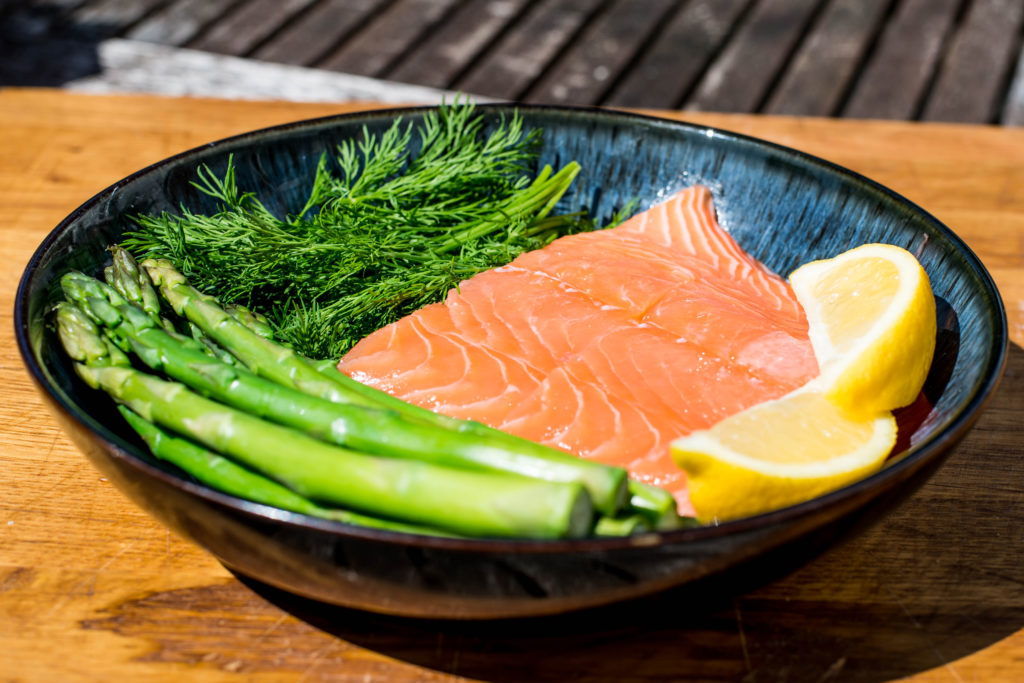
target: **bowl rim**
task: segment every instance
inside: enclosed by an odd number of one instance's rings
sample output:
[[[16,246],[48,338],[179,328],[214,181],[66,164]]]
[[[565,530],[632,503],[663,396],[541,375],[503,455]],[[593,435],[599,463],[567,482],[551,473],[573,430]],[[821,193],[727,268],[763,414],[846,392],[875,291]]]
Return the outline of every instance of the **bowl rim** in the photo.
[[[954,245],[980,281],[993,303],[995,348],[974,393],[933,437],[912,447],[877,472],[838,489],[803,502],[761,514],[711,525],[623,537],[545,540],[527,539],[484,539],[431,536],[364,527],[289,511],[229,495],[146,462],[135,446],[94,420],[82,419],[86,412],[54,390],[32,349],[29,334],[28,291],[39,263],[59,236],[85,212],[123,186],[168,165],[210,150],[300,130],[373,119],[417,115],[438,109],[438,105],[377,108],[303,119],[251,130],[195,146],[148,165],[100,190],[60,221],[40,243],[25,266],[15,295],[14,326],[19,353],[32,380],[53,406],[103,442],[107,452],[140,473],[212,504],[265,521],[340,536],[419,547],[474,552],[552,553],[608,551],[689,543],[760,531],[781,524],[790,523],[816,510],[837,507],[882,484],[909,474],[950,450],[971,428],[995,390],[1004,371],[1008,353],[1009,337],[1005,307],[995,282],[979,258],[959,236],[919,205],[876,181],[843,166],[791,147],[722,128],[635,112],[584,106],[500,102],[474,104],[477,110],[502,114],[535,112],[622,120],[625,124],[684,130],[709,137],[721,137],[797,160],[886,196],[928,223]]]

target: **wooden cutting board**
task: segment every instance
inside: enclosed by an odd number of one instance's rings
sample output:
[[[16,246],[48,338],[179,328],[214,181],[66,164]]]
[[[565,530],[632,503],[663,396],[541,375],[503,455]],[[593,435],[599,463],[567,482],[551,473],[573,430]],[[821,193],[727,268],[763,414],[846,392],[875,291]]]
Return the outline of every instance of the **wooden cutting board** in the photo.
[[[990,269],[1005,299],[1012,337],[1007,373],[978,425],[936,477],[899,510],[865,534],[782,579],[735,597],[670,595],[589,615],[503,624],[444,624],[387,618],[319,605],[239,581],[203,551],[178,538],[128,503],[73,447],[44,408],[21,365],[13,338],[11,310],[18,279],[32,252],[57,222],[97,191],[139,168],[202,142],[285,121],[375,107],[371,104],[325,105],[74,95],[52,90],[0,89],[0,384],[4,391],[0,412],[0,680],[194,680],[490,681],[868,680],[977,681],[1024,680],[1024,216],[1024,130],[989,127],[656,112],[773,140],[848,166],[898,191],[934,214],[964,238]]]

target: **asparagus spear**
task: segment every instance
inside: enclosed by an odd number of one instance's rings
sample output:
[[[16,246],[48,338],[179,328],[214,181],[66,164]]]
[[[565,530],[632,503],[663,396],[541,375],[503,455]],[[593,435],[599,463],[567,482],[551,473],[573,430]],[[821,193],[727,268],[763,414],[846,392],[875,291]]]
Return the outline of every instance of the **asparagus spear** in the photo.
[[[685,526],[685,520],[679,516],[675,499],[669,491],[631,479],[628,483],[628,488],[630,496],[629,505],[630,509],[642,516],[653,529],[660,531],[674,530]]]
[[[578,458],[474,422],[457,420],[414,406],[349,378],[337,370],[319,369],[306,359],[251,331],[217,305],[216,301],[192,288],[169,262],[146,260],[142,265],[174,309],[200,327],[257,374],[273,381],[339,404],[352,403],[363,406],[388,408],[412,420],[443,429],[444,439],[454,439],[453,433],[462,433],[467,448],[481,454],[469,459],[484,467],[483,452],[492,452],[495,458],[486,458],[487,467],[560,481],[569,477],[585,482],[598,510],[606,514],[613,514],[628,502],[627,477],[625,470]],[[505,451],[515,455],[501,457],[497,456]]]
[[[197,480],[220,491],[259,503],[304,514],[361,526],[400,532],[434,535],[450,535],[434,529],[369,516],[336,508],[326,508],[226,458],[184,439],[173,436],[129,409],[122,405],[117,407],[124,418],[145,442],[155,456],[173,464],[191,475]]]
[[[169,261],[162,259],[145,259],[141,265],[175,311],[195,324],[258,375],[330,401],[391,409],[411,418],[447,429],[474,431],[483,426],[466,420],[457,420],[408,403],[350,378],[339,371],[321,373],[318,369],[324,362],[312,361],[273,341],[263,330],[251,327],[249,320],[232,315],[213,298],[194,289]]]
[[[620,517],[602,517],[597,521],[594,531],[594,536],[624,536],[648,532],[651,528],[646,517],[640,514],[630,514]]]
[[[589,496],[580,484],[554,483],[513,475],[466,471],[421,462],[374,457],[334,446],[199,396],[180,384],[162,380],[119,363],[89,364],[109,358],[98,350],[106,346],[93,325],[77,324],[88,317],[69,313],[70,303],[58,308],[58,328],[66,350],[77,361],[75,369],[90,386],[101,389],[146,419],[178,433],[250,467],[279,482],[303,497],[417,524],[433,526],[470,536],[537,538],[583,537],[592,529],[593,512]]]
[[[333,361],[312,361],[277,343],[266,332],[244,316],[239,316],[220,306],[216,299],[200,292],[191,286],[171,262],[163,259],[145,259],[141,265],[175,311],[189,319],[257,374],[273,381],[337,403],[347,403],[392,409],[408,417],[445,428],[476,432],[488,428],[481,424],[466,420],[457,420],[405,402],[384,392],[356,381],[333,368]]]
[[[67,273],[61,281],[66,297],[108,328],[123,343],[130,346],[146,364],[208,396],[239,409],[300,430],[315,437],[365,453],[414,459],[449,466],[485,471],[512,472],[556,482],[578,482],[586,487],[597,508],[609,515],[618,510],[625,471],[572,457],[553,459],[533,455],[544,448],[526,441],[529,447],[511,449],[506,438],[441,429],[410,420],[393,411],[348,404],[333,403],[263,379],[244,370],[221,363],[196,350],[182,345],[160,328],[142,310],[124,301],[102,283],[79,273]],[[105,292],[108,299],[98,298]]]

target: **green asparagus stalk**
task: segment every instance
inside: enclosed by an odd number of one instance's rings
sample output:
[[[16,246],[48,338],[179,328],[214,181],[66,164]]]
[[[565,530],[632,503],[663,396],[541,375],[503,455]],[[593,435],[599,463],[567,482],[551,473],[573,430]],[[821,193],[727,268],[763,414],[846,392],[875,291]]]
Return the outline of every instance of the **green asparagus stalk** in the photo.
[[[394,448],[411,448],[415,439],[441,451],[433,457],[458,457],[463,459],[461,466],[507,471],[557,481],[577,480],[584,483],[599,511],[612,515],[628,502],[627,477],[625,470],[582,459],[476,423],[455,420],[403,402],[389,395],[355,381],[336,370],[319,369],[304,358],[254,333],[218,306],[215,301],[193,289],[169,263],[146,260],[142,265],[174,309],[185,316],[236,356],[256,374],[279,384],[291,387],[340,405],[353,404],[365,407],[381,407],[393,410],[399,414],[375,413],[375,430],[394,429],[403,416],[430,426],[442,428],[418,432],[416,437],[404,440],[399,435],[413,432],[384,432]],[[457,441],[463,445],[457,456],[451,446]],[[331,390],[322,390],[323,383],[330,385]],[[350,432],[348,438],[363,438]],[[349,384],[359,387],[353,391]]]
[[[641,514],[630,514],[623,516],[612,517],[604,516],[599,518],[595,526],[594,535],[608,537],[625,536],[648,532],[652,529],[647,518]]]
[[[96,383],[130,407],[160,424],[194,439],[270,476],[302,495],[317,500],[428,525],[435,525],[468,535],[540,538],[581,537],[589,532],[592,514],[588,496],[579,484],[557,484],[508,475],[480,474],[414,461],[377,458],[342,449],[203,398],[174,383],[166,382],[125,367],[92,368]]]
[[[678,514],[676,502],[672,494],[663,489],[630,479],[628,483],[630,497],[629,508],[645,518],[652,528],[658,531],[666,531],[681,528],[684,524],[684,520]]]
[[[416,524],[437,527],[470,536],[534,538],[582,537],[590,532],[594,512],[585,489],[576,483],[553,483],[514,475],[471,472],[427,463],[362,455],[324,442],[201,397],[180,384],[162,380],[121,364],[90,365],[91,359],[106,362],[109,357],[99,350],[105,345],[91,321],[85,315],[69,315],[70,303],[58,308],[60,335],[67,351],[77,361],[75,369],[90,386],[101,389],[142,417],[252,468],[306,498]]]
[[[572,457],[556,459],[533,456],[541,447],[526,441],[530,448],[509,449],[506,438],[441,429],[408,419],[393,411],[327,401],[267,380],[246,371],[220,362],[180,343],[155,324],[142,310],[118,299],[114,291],[107,292],[112,300],[99,300],[94,294],[104,291],[103,284],[74,272],[62,277],[64,293],[131,347],[143,362],[209,397],[251,414],[264,417],[322,439],[363,453],[404,458],[479,471],[512,472],[556,482],[578,482],[586,487],[597,508],[609,515],[620,507],[619,493],[624,483],[624,471]]]
[[[323,507],[260,475],[224,457],[184,439],[174,436],[122,405],[118,409],[127,422],[140,436],[155,456],[180,468],[198,481],[222,492],[255,502],[308,515],[355,525],[399,532],[433,535],[450,535],[435,529],[373,517],[342,509]]]

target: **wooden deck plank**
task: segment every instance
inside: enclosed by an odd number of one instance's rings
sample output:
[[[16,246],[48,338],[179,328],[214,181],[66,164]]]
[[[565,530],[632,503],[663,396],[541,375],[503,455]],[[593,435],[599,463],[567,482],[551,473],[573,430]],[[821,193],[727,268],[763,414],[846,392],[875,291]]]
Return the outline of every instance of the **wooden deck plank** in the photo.
[[[1004,105],[1000,121],[1003,125],[1018,126],[1024,126],[1024,47],[1022,47],[1016,65],[1015,74]]]
[[[516,19],[530,0],[474,0],[459,7],[447,17],[444,22],[411,52],[406,55],[388,75],[393,80],[438,88],[447,88],[468,68],[473,60],[512,22]]]
[[[892,0],[832,0],[811,29],[764,108],[767,113],[804,116],[831,116],[836,112],[858,66],[862,62]]]
[[[701,80],[694,94],[684,105],[688,109],[728,112],[756,112],[799,40],[805,27],[820,4],[820,0],[760,0],[753,8]]]
[[[139,40],[173,46],[181,46],[193,39],[208,25],[234,4],[237,0],[178,0],[161,8],[156,12],[143,20],[124,34],[124,39]]]
[[[94,0],[75,9],[68,15],[68,22],[75,24],[78,32],[87,33],[92,36],[105,37],[116,35],[127,27],[137,22],[165,0]]]
[[[272,35],[283,24],[312,4],[316,0],[249,0],[238,5],[209,29],[188,45],[191,48],[215,53],[239,56],[246,55],[263,41]]]
[[[974,0],[966,19],[954,37],[938,78],[925,106],[922,118],[926,120],[980,123],[991,123],[997,119],[1004,85],[1016,59],[1017,37],[1024,19],[1024,3],[1019,0]]]
[[[388,0],[323,0],[272,37],[252,54],[254,58],[273,62],[298,65],[311,65],[326,55],[336,46],[348,38],[385,5]]]
[[[903,0],[884,30],[880,43],[873,53],[842,112],[844,116],[858,118],[915,119],[945,42],[951,31],[961,0]]]
[[[687,3],[671,19],[639,61],[617,85],[603,103],[610,106],[658,108],[676,108],[691,90],[715,54],[719,51],[737,19],[750,4],[751,0],[696,0]]]
[[[604,93],[640,50],[674,4],[673,0],[617,0],[584,29],[583,33],[527,93],[524,99],[529,102],[591,104],[599,102]]]
[[[395,61],[403,54],[455,5],[457,0],[397,0],[354,37],[316,65],[321,68],[353,74],[375,77],[382,77]]]
[[[603,0],[542,0],[529,9],[522,19],[503,36],[455,85],[455,90],[507,100],[518,99],[579,30]]]

